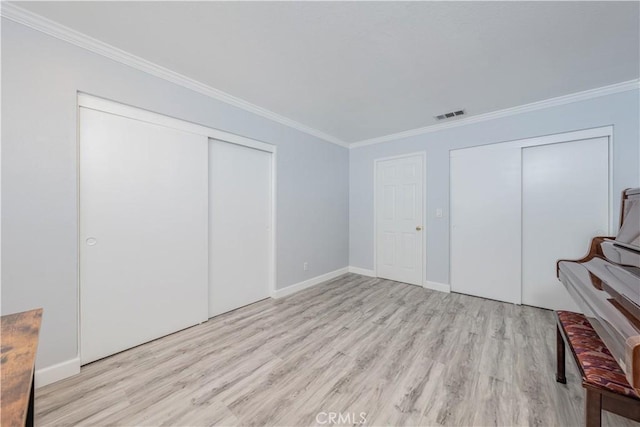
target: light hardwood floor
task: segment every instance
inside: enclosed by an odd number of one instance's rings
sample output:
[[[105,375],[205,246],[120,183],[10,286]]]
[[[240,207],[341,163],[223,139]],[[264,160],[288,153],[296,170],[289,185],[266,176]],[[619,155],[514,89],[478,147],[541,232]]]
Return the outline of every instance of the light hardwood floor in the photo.
[[[570,426],[583,424],[583,394],[575,365],[568,359],[568,386],[555,383],[555,328],[552,312],[526,306],[519,306],[452,293],[446,294],[396,282],[350,274],[280,300],[266,300],[217,317],[205,323],[82,367],[80,375],[36,390],[36,421],[38,425],[267,425],[292,426],[323,425],[331,412],[342,413],[344,424],[358,424],[361,413],[366,413],[366,425],[443,425],[460,426],[511,425]],[[639,425],[607,413],[603,419],[604,426]]]

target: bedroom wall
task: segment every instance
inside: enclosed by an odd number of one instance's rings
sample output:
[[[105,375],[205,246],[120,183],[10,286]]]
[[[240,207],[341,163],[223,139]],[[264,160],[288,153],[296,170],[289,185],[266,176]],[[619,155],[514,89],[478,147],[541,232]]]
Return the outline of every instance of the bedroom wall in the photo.
[[[2,29],[2,313],[9,313],[40,307],[45,308],[37,365],[38,370],[66,362],[77,356],[78,246],[76,135],[77,127],[76,96],[79,91],[259,140],[278,146],[277,184],[277,279],[276,288],[280,289],[346,267],[348,263],[348,149],[339,146],[168,82],[3,18]],[[304,261],[308,261],[308,271],[303,270]]]
[[[623,189],[640,185],[639,159],[640,155],[640,92],[636,89],[573,103],[438,131],[377,144],[350,149],[350,265],[361,269],[374,270],[373,165],[375,159],[421,151],[426,151],[426,201],[427,211],[426,238],[426,276],[428,281],[448,285],[449,281],[449,150],[515,140],[610,125],[614,125],[613,150],[613,191],[617,198]],[[619,218],[619,201],[615,200],[614,218]],[[443,208],[443,215],[440,219],[434,215],[437,208]],[[487,189],[487,197],[491,197],[491,189]]]

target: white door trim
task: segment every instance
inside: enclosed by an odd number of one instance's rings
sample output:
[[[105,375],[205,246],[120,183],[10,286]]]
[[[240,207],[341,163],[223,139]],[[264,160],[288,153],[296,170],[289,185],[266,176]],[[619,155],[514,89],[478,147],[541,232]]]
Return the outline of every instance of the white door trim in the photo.
[[[504,146],[515,146],[523,148],[532,146],[545,145],[572,141],[576,140],[589,139],[600,137],[610,137],[613,133],[613,125],[599,127],[553,134],[545,135],[514,140],[486,144],[482,144],[481,146],[501,144],[507,144]],[[459,148],[461,150],[472,147]],[[452,152],[459,149],[451,150]]]
[[[276,293],[277,266],[276,261],[277,236],[276,232],[277,216],[277,146],[246,137],[175,118],[85,93],[77,92],[76,123],[76,197],[77,235],[78,239],[76,255],[77,263],[76,277],[77,283],[76,311],[77,319],[77,357],[80,358],[80,342],[81,336],[80,313],[80,261],[79,257],[80,249],[80,174],[80,107],[104,112],[195,134],[210,138],[267,152],[271,154],[271,209],[270,240],[270,265],[269,292],[272,298]]]
[[[426,172],[426,164],[427,156],[426,151],[418,151],[409,153],[379,158],[374,159],[373,178],[373,224],[374,234],[373,257],[373,272],[375,277],[378,277],[377,270],[377,247],[378,243],[377,228],[377,175],[378,165],[380,162],[418,156],[422,156],[423,195],[422,193],[423,205],[422,207],[423,213],[422,217],[423,227],[421,250],[422,254],[422,273],[421,284],[424,288],[427,283],[426,251],[427,227],[426,191],[427,187]]]
[[[210,138],[245,146],[268,152],[274,152],[276,147],[272,145],[250,138],[211,128],[194,123],[120,103],[84,93],[78,92],[78,106],[88,108],[146,122],[208,137]]]

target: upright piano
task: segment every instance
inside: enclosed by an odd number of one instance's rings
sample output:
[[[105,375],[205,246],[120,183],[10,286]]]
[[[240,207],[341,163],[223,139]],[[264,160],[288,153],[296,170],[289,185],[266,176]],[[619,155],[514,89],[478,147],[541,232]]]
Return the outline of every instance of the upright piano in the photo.
[[[564,285],[616,360],[625,374],[630,385],[640,394],[640,188],[624,190],[622,197],[621,218],[619,231],[616,237],[593,237],[589,253],[582,259],[576,261],[560,260],[557,265],[557,276]]]

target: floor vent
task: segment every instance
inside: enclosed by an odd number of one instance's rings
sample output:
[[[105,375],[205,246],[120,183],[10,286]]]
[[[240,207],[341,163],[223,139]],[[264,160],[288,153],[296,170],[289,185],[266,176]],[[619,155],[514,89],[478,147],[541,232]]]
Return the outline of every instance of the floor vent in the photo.
[[[435,116],[436,120],[442,120],[451,118],[461,116],[465,114],[465,110],[456,110],[458,111],[450,112],[446,113]]]

